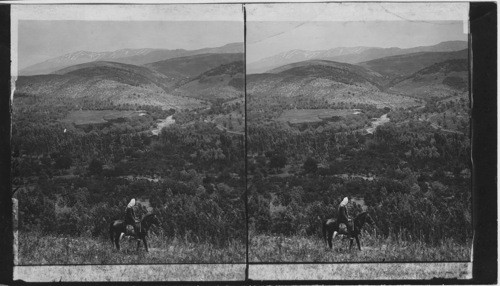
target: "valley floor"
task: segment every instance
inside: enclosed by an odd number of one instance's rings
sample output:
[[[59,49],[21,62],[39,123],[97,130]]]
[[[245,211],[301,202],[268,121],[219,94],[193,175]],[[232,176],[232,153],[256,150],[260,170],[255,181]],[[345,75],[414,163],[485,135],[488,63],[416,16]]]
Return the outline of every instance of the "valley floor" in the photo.
[[[354,241],[352,251],[349,251],[349,240],[337,238],[333,241],[333,249],[329,249],[319,237],[293,236],[274,236],[262,235],[250,236],[249,255],[249,261],[252,262],[409,262],[432,261],[436,262],[455,261],[470,261],[471,251],[471,244],[460,244],[452,240],[444,241],[439,245],[432,246],[419,242],[408,242],[398,239],[386,238],[388,239],[377,238],[367,235],[360,237],[362,251],[358,250]]]

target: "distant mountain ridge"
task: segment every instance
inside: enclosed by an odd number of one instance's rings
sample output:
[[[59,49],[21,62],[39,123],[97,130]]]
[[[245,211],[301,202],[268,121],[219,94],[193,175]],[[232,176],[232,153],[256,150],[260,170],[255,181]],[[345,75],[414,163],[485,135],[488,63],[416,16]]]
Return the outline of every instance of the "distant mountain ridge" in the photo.
[[[69,66],[96,61],[109,61],[128,64],[141,65],[158,61],[179,57],[209,53],[242,53],[244,49],[243,43],[231,43],[220,47],[206,48],[195,50],[191,50],[177,49],[173,50],[163,49],[152,49],[148,48],[140,49],[123,49],[115,51],[105,52],[98,52],[80,51],[71,53],[29,66],[19,71],[19,75],[30,75],[49,74],[53,72]]]
[[[394,47],[390,48],[364,47],[360,46],[356,47],[341,47],[325,50],[314,51],[294,50],[288,51],[247,64],[247,73],[252,74],[265,72],[277,67],[292,63],[313,59],[331,60],[332,61],[348,63],[359,63],[385,57],[406,54],[422,52],[448,52],[462,50],[468,48],[468,42],[464,41],[449,41],[430,46],[425,46],[403,49]]]

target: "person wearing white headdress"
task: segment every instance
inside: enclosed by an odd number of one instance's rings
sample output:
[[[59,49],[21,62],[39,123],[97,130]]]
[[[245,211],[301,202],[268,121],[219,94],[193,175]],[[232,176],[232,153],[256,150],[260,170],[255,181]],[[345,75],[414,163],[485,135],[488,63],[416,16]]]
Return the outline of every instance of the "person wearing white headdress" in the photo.
[[[127,204],[126,211],[125,224],[127,225],[131,225],[134,227],[134,231],[137,233],[139,230],[140,232],[139,226],[139,222],[136,216],[134,207],[136,202],[135,198],[132,198],[128,205]]]
[[[349,231],[353,231],[353,225],[350,223],[351,219],[347,213],[347,204],[349,203],[349,199],[350,198],[346,197],[341,201],[339,206],[339,210],[337,220],[337,230],[339,226],[340,228],[340,224],[343,223],[346,225]],[[334,239],[337,234],[336,230],[333,234]]]

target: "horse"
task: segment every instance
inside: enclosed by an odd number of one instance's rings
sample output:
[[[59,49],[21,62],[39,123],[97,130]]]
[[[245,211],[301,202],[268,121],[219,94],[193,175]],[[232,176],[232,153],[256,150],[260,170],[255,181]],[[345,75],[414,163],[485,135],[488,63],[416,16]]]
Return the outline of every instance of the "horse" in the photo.
[[[141,220],[140,232],[131,235],[137,239],[137,251],[140,247],[140,240],[142,240],[144,244],[146,252],[148,252],[148,247],[146,239],[149,230],[152,225],[159,226],[160,224],[159,220],[155,214],[146,214]],[[119,242],[122,234],[127,234],[126,223],[122,220],[116,220],[110,223],[110,237],[112,242],[118,250],[120,250],[120,246]]]
[[[355,217],[353,224],[354,224],[354,228],[352,232],[348,229],[340,229],[335,219],[329,219],[322,221],[322,234],[326,244],[328,245],[331,250],[332,246],[332,242],[334,233],[342,234],[347,236],[350,240],[350,245],[349,249],[351,250],[353,243],[353,239],[356,239],[357,245],[359,250],[361,250],[360,242],[359,240],[359,236],[363,227],[365,223],[372,225],[374,224],[374,222],[370,215],[366,212],[363,212]]]

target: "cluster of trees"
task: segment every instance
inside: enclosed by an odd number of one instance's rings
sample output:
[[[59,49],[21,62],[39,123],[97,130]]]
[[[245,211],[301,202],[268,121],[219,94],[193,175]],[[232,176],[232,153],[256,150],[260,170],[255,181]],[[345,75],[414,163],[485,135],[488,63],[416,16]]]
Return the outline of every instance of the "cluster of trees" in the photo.
[[[326,218],[335,217],[340,200],[346,196],[355,197],[376,221],[378,234],[434,244],[446,239],[453,239],[460,242],[470,241],[472,234],[471,216],[470,143],[468,136],[468,107],[466,101],[457,96],[449,99],[430,99],[424,107],[390,110],[364,106],[357,107],[371,118],[387,113],[391,122],[380,125],[372,135],[361,131],[369,125],[365,117],[342,117],[325,125],[302,128],[265,119],[258,118],[259,114],[272,114],[277,117],[283,110],[290,109],[290,97],[266,106],[256,102],[257,115],[253,114],[253,104],[249,106],[248,145],[248,167],[250,182],[248,202],[250,226],[256,233],[291,235],[316,235],[322,226],[316,217]],[[454,130],[443,130],[435,126],[436,120],[427,120],[444,115],[451,121],[464,121],[460,124],[452,125]],[[349,207],[353,216],[361,211],[361,205],[352,202]]]
[[[19,188],[15,195],[19,201],[19,226],[21,230],[39,230],[46,233],[80,236],[85,235],[107,237],[110,222],[115,219],[123,219],[126,205],[132,196],[146,202],[141,208],[141,214],[150,211],[157,212],[162,222],[161,231],[168,236],[182,238],[195,242],[210,242],[221,246],[235,239],[244,242],[246,237],[244,187],[245,183],[244,137],[220,130],[214,123],[204,122],[207,110],[197,110],[201,117],[196,117],[196,111],[177,111],[174,116],[187,120],[162,130],[158,136],[153,136],[150,130],[154,120],[172,115],[174,111],[148,106],[111,106],[110,109],[143,110],[149,114],[112,122],[106,126],[90,125],[86,127],[73,125],[62,121],[70,111],[76,109],[75,102],[53,106],[44,104],[35,97],[15,97],[12,135],[14,184]],[[35,109],[27,103],[38,104]],[[240,104],[234,105],[230,108],[241,108]]]
[[[284,178],[255,176],[249,191],[249,217],[252,230],[261,233],[289,235],[320,235],[321,224],[317,216],[323,219],[336,217],[338,205],[344,196],[364,198],[364,206],[353,202],[349,206],[349,214],[354,217],[365,208],[375,220],[378,233],[384,236],[394,236],[404,239],[436,244],[445,239],[453,239],[459,242],[467,242],[472,238],[471,217],[471,198],[470,189],[462,185],[468,183],[464,180],[458,180],[453,184],[445,184],[438,181],[424,180],[415,172],[404,170],[406,178],[385,176],[371,180],[359,178],[343,179],[342,177],[298,174]]]
[[[109,237],[109,224],[116,219],[124,219],[125,206],[131,198],[147,198],[149,206],[139,203],[138,216],[151,211],[157,214],[161,222],[160,228],[152,231],[162,231],[166,236],[181,237],[193,242],[210,242],[221,246],[235,239],[244,242],[246,236],[243,190],[241,186],[229,186],[227,180],[221,183],[222,178],[207,179],[192,170],[182,175],[157,182],[145,180],[132,181],[120,178],[111,179],[98,176],[68,180],[47,180],[42,178],[32,187],[18,190],[17,197],[19,201],[19,229],[23,231],[37,230],[46,233],[78,236]]]
[[[34,96],[16,98],[13,119],[13,145],[14,174],[22,183],[16,195],[19,200],[20,230],[38,229],[46,232],[73,235],[105,236],[110,220],[121,218],[127,201],[132,197],[148,199],[149,204],[162,220],[162,231],[169,236],[222,244],[234,239],[244,241],[246,237],[245,204],[247,199],[250,228],[258,233],[314,235],[320,227],[317,217],[334,217],[339,201],[345,196],[364,198],[364,207],[371,213],[383,235],[396,235],[405,239],[436,243],[449,237],[463,242],[471,238],[470,146],[465,124],[456,124],[457,133],[436,129],[432,121],[420,119],[439,114],[467,114],[465,100],[430,100],[424,108],[389,110],[367,105],[329,104],[322,100],[302,97],[262,100],[249,99],[250,111],[247,138],[221,130],[213,118],[226,116],[232,120],[243,116],[244,104],[215,101],[211,108],[183,112],[165,111],[155,107],[135,106],[135,110],[146,110],[150,115],[129,119],[106,126],[83,128],[60,122],[77,103],[72,102],[67,105],[47,105]],[[317,126],[302,128],[265,119],[276,118],[285,110],[292,108],[359,108],[363,113],[345,117]],[[149,131],[155,119],[173,115],[177,122],[154,137]],[[391,122],[378,127],[373,135],[362,132],[373,117],[378,117],[388,112]],[[361,211],[361,206],[353,204],[350,211],[353,215]],[[247,178],[249,183],[246,197],[245,184]],[[451,120],[458,120],[456,116],[449,116]]]

